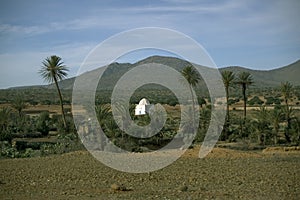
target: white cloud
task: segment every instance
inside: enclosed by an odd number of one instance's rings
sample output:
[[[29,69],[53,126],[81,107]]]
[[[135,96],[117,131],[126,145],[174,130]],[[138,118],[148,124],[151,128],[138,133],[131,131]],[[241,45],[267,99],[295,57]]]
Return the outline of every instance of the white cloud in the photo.
[[[26,24],[20,25],[9,23],[0,24],[0,33],[8,35],[12,33],[17,34],[36,35],[51,32],[66,30],[76,30],[109,28],[116,29],[124,29],[145,26],[163,26],[170,25],[170,22],[176,23],[177,20],[181,18],[183,19],[192,13],[196,19],[197,15],[206,13],[213,14],[222,15],[223,12],[229,12],[240,5],[235,1],[228,1],[228,2],[216,4],[207,4],[195,2],[191,4],[175,5],[158,5],[149,6],[145,5],[141,6],[136,6],[117,8],[113,7],[109,8],[101,9],[85,16],[79,16],[76,18],[60,21],[54,21],[37,25]]]
[[[114,11],[118,10],[119,12],[134,13],[132,12],[139,13],[151,13],[164,12],[162,13],[171,12],[176,12],[177,15],[182,14],[177,12],[193,12],[197,14],[198,13],[209,13],[211,14],[223,12],[230,12],[230,10],[237,8],[242,4],[238,1],[228,1],[215,3],[211,2],[195,1],[189,0],[191,1],[173,0],[168,0],[165,2],[169,4],[164,5],[158,4],[138,6],[125,7],[121,9],[116,9],[112,8],[107,10]]]
[[[59,17],[52,18],[55,13],[44,12],[50,17],[45,21],[0,20],[0,39],[2,56],[0,55],[1,76],[0,87],[4,87],[11,80],[26,84],[40,81],[36,72],[36,65],[40,66],[41,60],[52,54],[56,54],[62,57],[66,64],[72,68],[70,74],[75,75],[77,69],[89,51],[98,43],[111,35],[124,30],[141,27],[164,27],[174,29],[189,35],[207,48],[213,51],[218,51],[221,56],[225,53],[227,58],[220,58],[230,62],[240,63],[248,59],[248,63],[256,63],[258,52],[253,52],[250,59],[245,56],[250,49],[268,49],[281,48],[298,50],[300,42],[300,24],[299,17],[300,1],[282,1],[245,1],[227,0],[215,2],[205,1],[164,0],[159,2],[139,3],[134,6],[124,3],[123,6],[113,5],[102,7],[96,6],[91,11],[77,14],[66,11],[67,17],[62,17],[60,22],[55,20]],[[274,60],[277,54],[264,55],[264,60]],[[287,57],[291,54],[297,54],[292,52],[280,51]],[[38,14],[33,13],[31,19],[38,18]],[[13,70],[23,72],[13,75]],[[54,46],[54,44],[65,43],[65,45]],[[24,53],[22,49],[26,49],[26,53]],[[65,16],[59,12],[58,15]],[[27,75],[23,77],[22,73]],[[80,7],[79,3],[76,7]]]
[[[1,34],[8,34],[6,35],[13,34],[25,34],[32,35],[44,33],[50,30],[48,28],[41,26],[26,26],[22,25],[4,24],[0,24],[0,30]]]
[[[56,55],[60,56],[63,60],[65,65],[69,68],[69,77],[75,76],[79,67],[89,52],[95,45],[93,44],[84,44],[78,43],[76,44],[62,45],[57,47],[50,51],[46,51],[42,52],[36,51],[14,53],[10,53],[0,54],[0,67],[1,71],[0,88],[5,88],[15,86],[43,84],[43,80],[39,77],[38,71],[41,66],[41,62],[47,57],[52,55]]]

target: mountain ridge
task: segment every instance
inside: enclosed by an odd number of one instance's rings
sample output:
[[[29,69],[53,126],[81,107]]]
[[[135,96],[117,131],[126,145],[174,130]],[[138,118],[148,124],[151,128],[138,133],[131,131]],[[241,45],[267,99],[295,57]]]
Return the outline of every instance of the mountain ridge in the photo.
[[[274,87],[278,86],[283,82],[289,81],[289,82],[295,86],[300,86],[300,81],[299,77],[300,71],[300,60],[298,60],[286,66],[268,70],[256,70],[238,66],[232,66],[221,68],[220,67],[220,71],[228,70],[237,73],[244,71],[252,74],[255,84],[261,84],[265,86],[266,87]]]
[[[288,81],[295,86],[300,86],[300,81],[299,77],[300,71],[300,60],[298,60],[286,66],[268,70],[258,70],[250,69],[245,67],[237,66],[231,66],[219,68],[221,72],[225,70],[233,71],[235,73],[245,72],[249,72],[253,77],[255,83],[253,87],[265,87],[276,87],[280,86],[281,82],[285,82]],[[141,60],[134,63],[118,63],[116,62],[109,64],[107,68],[103,74],[102,78],[99,83],[103,89],[111,90],[118,79],[124,74],[131,69],[137,66],[142,64],[153,63],[157,63],[169,66],[180,72],[185,66],[192,64],[187,61],[176,57],[159,56],[155,55]],[[66,79],[59,82],[60,88],[64,90],[68,90],[72,89],[76,77],[73,77]],[[54,89],[55,85],[53,83],[48,85],[40,85],[28,86],[14,87],[17,88],[35,88],[40,87],[50,89]],[[93,73],[94,70],[83,73],[80,76],[87,73]],[[95,69],[98,70],[102,67]]]

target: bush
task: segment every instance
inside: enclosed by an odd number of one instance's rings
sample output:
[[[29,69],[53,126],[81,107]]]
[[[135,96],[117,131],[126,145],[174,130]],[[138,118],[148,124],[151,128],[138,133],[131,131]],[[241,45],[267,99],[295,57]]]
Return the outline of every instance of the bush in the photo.
[[[54,103],[49,100],[45,100],[41,102],[41,104],[46,105],[52,105]]]
[[[84,149],[84,148],[81,142],[77,138],[74,134],[67,134],[65,135],[60,135],[58,139],[59,139],[57,143],[51,144],[43,144],[40,149],[41,153],[43,156],[55,154],[61,154],[73,151],[80,150]]]
[[[76,134],[76,130],[73,119],[71,116],[67,115],[66,118],[66,123],[67,127],[65,129],[63,121],[61,117],[58,118],[56,122],[56,127],[58,131],[59,134],[67,134],[71,133]]]
[[[24,153],[23,153],[21,157],[32,157],[35,151],[31,148],[26,148]]]
[[[203,142],[207,131],[206,129],[200,129],[202,128],[198,129],[196,136],[193,142],[195,144],[197,144]]]
[[[279,98],[275,97],[275,98],[271,96],[269,97],[265,97],[266,99],[266,105],[271,105],[275,104],[276,105],[280,105],[281,104],[281,100]]]
[[[40,113],[37,123],[37,131],[41,133],[42,133],[43,137],[44,136],[48,135],[50,128],[51,120],[49,116],[49,112],[43,112],[41,113]]]
[[[12,131],[6,130],[5,131],[1,131],[0,134],[0,141],[11,141],[13,138],[13,134],[10,132]]]
[[[206,100],[203,98],[198,98],[198,103],[200,106],[201,108],[202,106],[207,104]]]
[[[240,101],[240,99],[238,98],[234,98],[236,99],[229,99],[227,103],[229,104],[227,105],[232,105]]]
[[[175,100],[171,100],[169,103],[170,106],[176,106],[177,102]]]
[[[13,148],[9,142],[5,141],[4,141],[0,143],[0,157],[11,158],[16,158],[21,157],[21,154],[16,150],[18,149]]]
[[[31,99],[29,100],[28,101],[29,104],[34,106],[38,105],[38,102],[34,100]]]
[[[261,100],[258,96],[254,96],[251,100],[248,101],[248,104],[251,105],[261,105],[265,102]]]

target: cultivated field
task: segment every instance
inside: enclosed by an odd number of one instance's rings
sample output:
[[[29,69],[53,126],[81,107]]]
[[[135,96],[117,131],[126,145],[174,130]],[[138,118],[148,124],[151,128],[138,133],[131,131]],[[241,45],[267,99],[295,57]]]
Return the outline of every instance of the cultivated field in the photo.
[[[161,170],[147,174],[132,174],[120,172],[109,168],[97,161],[86,151],[82,151],[44,157],[13,159],[0,159],[0,199],[300,199],[300,150],[286,151],[282,149],[272,149],[268,151],[240,151],[221,148],[216,148],[204,159],[197,159],[199,145],[193,149],[189,149],[181,158],[171,165]]]

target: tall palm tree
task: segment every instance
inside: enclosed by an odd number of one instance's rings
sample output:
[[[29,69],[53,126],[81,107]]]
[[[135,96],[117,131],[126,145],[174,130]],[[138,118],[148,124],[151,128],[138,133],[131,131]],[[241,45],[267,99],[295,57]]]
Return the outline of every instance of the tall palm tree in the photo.
[[[192,97],[193,110],[195,111],[195,107],[194,94],[192,88],[193,87],[194,87],[199,83],[200,79],[201,79],[199,74],[192,65],[187,65],[181,72],[182,76],[186,79],[189,84],[189,87]],[[193,127],[195,127],[195,116],[191,116],[193,117]]]
[[[235,78],[235,74],[231,71],[222,71],[222,78],[224,86],[225,86],[226,98],[227,105],[226,110],[226,123],[224,127],[224,138],[226,141],[228,134],[228,130],[230,118],[229,111],[229,103],[228,105],[229,97],[229,89],[232,85]]]
[[[65,129],[67,127],[64,110],[63,105],[62,95],[58,84],[58,81],[60,81],[66,78],[68,69],[63,63],[61,58],[55,55],[53,55],[51,56],[46,58],[42,63],[43,64],[40,70],[39,71],[40,74],[44,80],[50,83],[53,83],[54,81],[59,97],[60,101],[61,111],[64,125]]]
[[[223,71],[222,74],[222,78],[225,88],[226,95],[227,107],[227,121],[229,121],[229,106],[228,102],[229,98],[229,89],[232,85],[235,78],[235,74],[231,71]]]
[[[275,108],[274,109],[270,111],[270,117],[274,132],[274,143],[276,146],[278,138],[277,140],[280,126],[280,122],[281,122],[283,117],[283,113],[281,109]]]
[[[280,87],[282,95],[284,99],[285,105],[286,106],[285,111],[286,116],[287,126],[285,130],[285,137],[287,141],[287,142],[291,142],[290,136],[289,135],[289,131],[291,127],[291,111],[292,111],[289,106],[289,100],[292,96],[293,85],[289,82],[284,82],[286,83],[281,83],[281,87]]]
[[[247,99],[246,90],[248,87],[249,86],[253,84],[253,79],[252,75],[248,72],[241,72],[240,74],[239,72],[236,82],[236,84],[240,85],[242,88],[242,92],[244,104],[244,122],[246,119],[246,107]]]
[[[282,95],[284,98],[284,99],[286,106],[290,106],[288,104],[288,100],[290,99],[292,95],[293,85],[289,82],[288,81],[284,83],[281,83],[281,91]]]

